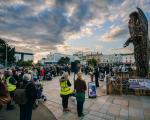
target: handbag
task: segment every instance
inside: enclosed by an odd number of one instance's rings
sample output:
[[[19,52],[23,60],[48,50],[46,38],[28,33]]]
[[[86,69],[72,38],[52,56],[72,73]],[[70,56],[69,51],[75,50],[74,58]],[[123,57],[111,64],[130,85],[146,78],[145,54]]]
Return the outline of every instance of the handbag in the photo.
[[[8,91],[6,86],[1,80],[0,83],[0,96],[6,96],[8,93]]]
[[[10,97],[9,93],[5,96],[0,96],[0,105],[3,105],[9,103],[11,101],[11,97]]]
[[[14,100],[16,104],[20,104],[21,105],[26,104],[27,100],[25,89],[16,89],[15,93],[14,94]]]
[[[0,80],[0,106],[6,104],[11,101],[11,98],[8,92],[6,85],[2,82]]]

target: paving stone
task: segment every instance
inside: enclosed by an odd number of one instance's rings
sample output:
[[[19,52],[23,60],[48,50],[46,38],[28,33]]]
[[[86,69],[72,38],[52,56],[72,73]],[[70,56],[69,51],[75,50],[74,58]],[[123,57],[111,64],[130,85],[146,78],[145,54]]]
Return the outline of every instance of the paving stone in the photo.
[[[98,112],[93,111],[89,111],[91,112],[88,114],[90,114],[97,117],[104,119],[111,120],[115,120],[115,116],[111,115]]]
[[[136,119],[144,120],[144,115],[143,110],[133,108],[129,107],[129,119],[132,119],[130,118],[134,119],[133,118]]]
[[[132,107],[136,109],[140,109],[144,106],[143,105],[140,100],[139,102],[138,99],[136,100],[129,100],[129,107]]]
[[[101,108],[99,112],[103,113],[107,113],[108,110],[111,103],[107,103],[107,101]]]
[[[108,111],[106,112],[112,114],[116,116],[119,116],[121,107],[120,106],[120,105],[115,104],[111,104],[109,107]]]
[[[145,109],[144,112],[144,119],[146,120],[150,120],[150,110],[149,109]]]
[[[120,117],[116,117],[116,119],[114,120],[128,120],[128,118]]]
[[[123,95],[122,96],[118,95],[119,96],[113,95],[105,95],[105,92],[106,86],[104,82],[100,82],[100,86],[102,87],[97,88],[97,95],[101,95],[95,99],[90,99],[88,98],[85,100],[83,112],[86,114],[83,120],[96,120],[103,119],[107,120],[111,119],[120,120],[125,120],[129,119],[132,120],[136,120],[140,119],[141,120],[145,119],[146,120],[150,120],[150,97],[144,96]],[[67,114],[62,112],[62,107],[61,98],[59,94],[59,88],[60,90],[59,83],[60,75],[59,77],[55,77],[52,81],[45,82],[44,85],[44,89],[43,91],[44,93],[47,97],[48,101],[45,103],[44,104],[56,115],[58,120],[79,120],[79,118],[77,116],[76,104],[73,100],[69,99],[69,107],[71,108],[71,112],[67,113]],[[90,77],[85,75],[82,76],[85,78],[87,85],[90,80]],[[70,78],[71,83],[73,84],[73,75],[71,75]],[[88,92],[86,90],[86,97],[88,96]],[[73,90],[73,85],[72,88]],[[94,112],[96,113],[91,113]]]
[[[143,109],[149,109],[150,111],[150,100],[149,103],[142,103]]]
[[[99,111],[101,107],[103,104],[99,103],[100,104],[94,104],[88,109],[94,111]]]
[[[120,100],[121,99],[122,100],[124,96],[122,95],[110,95],[112,96],[116,99]]]
[[[89,114],[85,116],[85,119],[86,120],[87,117],[87,119],[96,120],[105,120],[107,119],[100,118],[90,114]]]
[[[111,97],[107,95],[103,95],[105,96],[98,97],[95,102],[98,103],[105,103],[108,99],[112,98]]]
[[[141,101],[145,103],[149,103],[149,100],[150,96],[142,96],[141,99]]]
[[[51,106],[47,106],[49,110],[50,109],[54,115],[57,119],[61,116],[62,116],[63,112],[62,113],[62,109],[55,108]]]
[[[62,108],[62,105],[52,101],[48,101],[44,103],[46,106],[52,106],[58,108]]]
[[[82,118],[84,119],[81,118],[81,120],[92,120],[86,117]]]
[[[86,100],[84,104],[84,108],[87,109],[89,109],[94,103],[94,101]],[[90,102],[89,103],[89,101],[90,101]]]
[[[149,116],[145,116],[144,120],[150,120],[150,117]]]
[[[129,120],[136,120],[135,117],[131,116],[129,116]]]
[[[124,107],[128,107],[128,100],[118,99],[115,98],[113,101],[114,104],[117,104]]]
[[[121,104],[121,99],[117,97],[114,97],[113,101],[111,102],[114,104],[122,105]]]
[[[107,100],[107,102],[112,103],[113,103],[114,97],[115,96],[110,96]]]
[[[121,108],[119,117],[124,119],[128,119],[129,115],[128,108],[124,109],[125,108]]]
[[[64,113],[63,115],[58,118],[58,120],[80,120],[80,118],[76,115],[78,114],[68,113]]]

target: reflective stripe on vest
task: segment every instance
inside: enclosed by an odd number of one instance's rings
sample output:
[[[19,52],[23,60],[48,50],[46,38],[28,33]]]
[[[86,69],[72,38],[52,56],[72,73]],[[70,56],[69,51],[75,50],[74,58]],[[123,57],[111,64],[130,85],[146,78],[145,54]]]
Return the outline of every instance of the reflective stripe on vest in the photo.
[[[9,81],[11,77],[9,77],[6,79],[7,87],[8,91],[10,92],[15,90],[16,89],[16,85],[11,84]]]
[[[73,91],[68,87],[67,82],[68,81],[63,81],[65,82],[60,82],[60,88],[61,86],[60,94],[63,95],[67,95],[72,93]]]

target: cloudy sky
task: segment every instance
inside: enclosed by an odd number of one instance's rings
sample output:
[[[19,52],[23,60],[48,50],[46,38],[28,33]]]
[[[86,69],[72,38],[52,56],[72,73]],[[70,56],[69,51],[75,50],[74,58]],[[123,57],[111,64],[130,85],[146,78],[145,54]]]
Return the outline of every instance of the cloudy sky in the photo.
[[[128,15],[133,11],[135,11],[137,6],[141,8],[144,12],[150,23],[150,0],[0,0],[0,37],[6,39],[11,46],[15,46],[18,51],[32,52],[35,53],[35,60],[36,60],[47,54],[51,52],[71,53],[77,51],[97,51],[108,54],[108,53],[112,53],[112,49],[117,48],[121,48],[129,36],[128,31]],[[131,45],[124,51],[130,51]]]

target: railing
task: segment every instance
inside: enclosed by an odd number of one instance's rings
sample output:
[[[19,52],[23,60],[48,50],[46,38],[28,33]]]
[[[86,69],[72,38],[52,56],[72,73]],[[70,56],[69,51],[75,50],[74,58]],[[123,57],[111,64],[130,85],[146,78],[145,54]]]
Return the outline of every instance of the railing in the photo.
[[[149,97],[150,93],[150,89],[142,86],[141,88],[140,86],[136,88],[133,87],[133,88],[130,86],[131,84],[129,80],[130,79],[138,79],[136,80],[140,79],[140,78],[136,76],[135,71],[131,72],[133,73],[127,73],[127,72],[125,73],[121,72],[115,73],[116,79],[114,80],[111,78],[113,77],[107,76],[106,81],[107,79],[107,94],[111,94],[120,95],[124,94],[128,95],[126,94],[137,95],[148,95]],[[149,75],[147,78],[147,79],[150,78],[150,72]],[[139,82],[141,82],[140,80]]]

